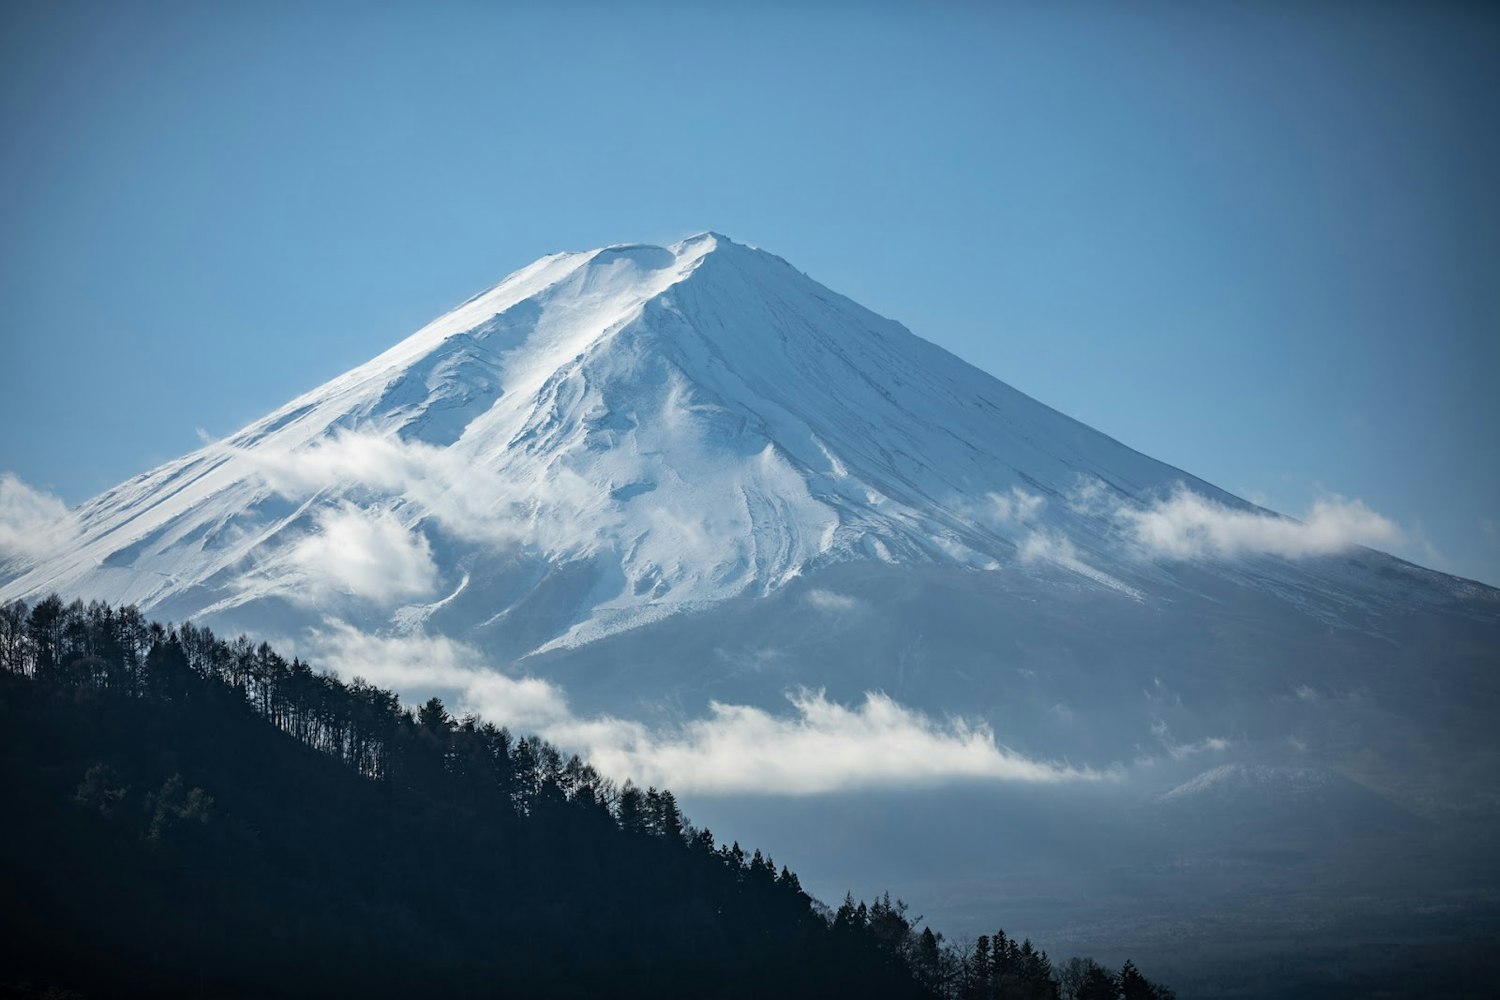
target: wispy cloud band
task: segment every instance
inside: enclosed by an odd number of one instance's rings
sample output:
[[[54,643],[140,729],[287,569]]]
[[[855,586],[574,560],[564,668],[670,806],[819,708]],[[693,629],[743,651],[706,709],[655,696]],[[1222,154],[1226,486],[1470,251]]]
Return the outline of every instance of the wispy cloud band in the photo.
[[[1134,542],[1153,557],[1170,559],[1227,558],[1264,553],[1294,559],[1334,554],[1360,545],[1386,547],[1400,543],[1404,537],[1397,525],[1359,501],[1331,495],[1317,499],[1301,521],[1272,513],[1232,508],[1180,487],[1169,497],[1139,508],[1122,502],[1111,511],[1113,518],[1126,528]]]
[[[791,713],[775,713],[753,706],[711,702],[707,716],[660,729],[610,715],[582,716],[573,713],[562,690],[542,678],[515,678],[488,667],[479,650],[452,639],[429,636],[376,637],[343,623],[331,623],[314,634],[312,654],[345,676],[359,675],[375,683],[404,690],[452,691],[458,711],[474,711],[493,721],[536,732],[566,748],[585,754],[594,765],[617,779],[705,794],[768,794],[797,795],[964,780],[1040,783],[1095,781],[1106,776],[1095,770],[1028,758],[999,744],[989,726],[956,718],[937,720],[873,691],[856,705],[839,704],[820,691],[798,690],[787,695]]]

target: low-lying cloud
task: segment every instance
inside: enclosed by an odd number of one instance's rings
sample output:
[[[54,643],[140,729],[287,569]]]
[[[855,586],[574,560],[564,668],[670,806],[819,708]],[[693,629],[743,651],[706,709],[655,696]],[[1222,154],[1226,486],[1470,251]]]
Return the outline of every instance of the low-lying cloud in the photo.
[[[1235,509],[1181,488],[1170,497],[1140,509],[1121,504],[1113,514],[1130,532],[1133,540],[1154,556],[1173,559],[1269,554],[1294,559],[1338,553],[1360,545],[1389,547],[1402,541],[1404,535],[1396,525],[1361,502],[1332,495],[1318,499],[1302,521],[1266,512]]]
[[[438,574],[426,536],[405,526],[392,511],[377,508],[366,510],[348,503],[320,510],[316,516],[316,530],[293,546],[287,558],[309,589],[312,599],[321,599],[333,594],[351,595],[383,604],[430,594],[436,586]]]
[[[1048,783],[1100,780],[1101,772],[1026,757],[1000,745],[988,725],[954,718],[938,721],[875,691],[853,706],[832,701],[821,691],[798,690],[787,695],[790,713],[774,713],[758,707],[711,702],[707,716],[659,729],[610,715],[578,716],[571,711],[562,690],[540,678],[514,678],[488,667],[478,650],[450,639],[430,636],[376,637],[336,622],[313,634],[311,654],[346,677],[357,675],[388,688],[450,692],[454,709],[538,734],[569,750],[578,752],[611,778],[705,794],[769,794],[798,795],[965,780]]]
[[[808,604],[820,611],[831,614],[846,614],[863,610],[864,604],[858,598],[823,588],[813,588],[806,593],[805,598]]]
[[[1233,744],[1228,738],[1214,736],[1188,742],[1180,742],[1175,740],[1165,722],[1158,719],[1151,725],[1151,733],[1163,750],[1174,760],[1180,760],[1206,752],[1221,752],[1229,749]]]
[[[605,719],[555,727],[548,735],[560,742],[581,746],[594,764],[606,773],[630,775],[637,781],[701,793],[770,793],[799,795],[970,779],[1033,783],[1098,779],[1096,772],[1028,758],[997,744],[989,727],[954,718],[939,722],[878,692],[867,692],[859,705],[847,706],[829,700],[823,692],[803,690],[788,694],[792,714],[774,714],[757,707],[711,702],[709,715],[666,732],[652,731],[638,724]]]
[[[59,497],[29,485],[11,472],[0,473],[0,560],[15,557],[39,558],[66,546],[78,535],[77,520]]]
[[[1149,558],[1167,560],[1273,555],[1291,559],[1334,554],[1362,545],[1389,549],[1407,540],[1401,528],[1360,501],[1331,494],[1317,499],[1301,520],[1266,511],[1232,507],[1194,492],[1181,484],[1168,497],[1145,503],[1135,502],[1093,477],[1082,478],[1066,497],[1066,507],[1074,514],[1112,522],[1128,542]],[[1014,536],[1021,563],[1051,563],[1138,598],[1140,593],[1113,576],[1089,565],[1067,534],[1039,523],[1046,506],[1046,499],[1016,487],[1007,492],[989,492],[981,502],[959,507],[978,524]]]
[[[399,497],[434,518],[452,536],[466,540],[494,544],[531,543],[546,551],[566,549],[579,544],[569,526],[600,519],[607,511],[608,496],[562,465],[548,466],[545,477],[517,483],[458,450],[403,440],[393,434],[342,431],[301,448],[260,447],[234,450],[257,470],[272,489],[292,499],[304,499],[324,491],[356,488],[378,496]]]
[[[1046,506],[1045,498],[1013,486],[1008,493],[993,492],[986,494],[985,503],[975,510],[981,520],[1000,525],[1017,525],[1031,523]]]
[[[1139,551],[1153,559],[1176,560],[1271,555],[1294,559],[1336,554],[1358,546],[1389,548],[1404,543],[1406,535],[1396,524],[1358,500],[1331,494],[1318,498],[1300,520],[1264,510],[1235,507],[1199,494],[1181,484],[1167,497],[1144,503],[1135,503],[1091,477],[1080,481],[1068,496],[1068,507],[1077,514],[1110,519]]]
[[[459,700],[452,706],[460,713],[473,710],[489,720],[528,731],[547,729],[572,718],[565,696],[554,684],[539,678],[514,678],[489,667],[483,654],[469,645],[447,637],[421,634],[402,636],[376,636],[335,620],[312,633],[309,651],[318,662],[347,680],[357,676],[376,685],[400,692],[424,691],[453,692]]]

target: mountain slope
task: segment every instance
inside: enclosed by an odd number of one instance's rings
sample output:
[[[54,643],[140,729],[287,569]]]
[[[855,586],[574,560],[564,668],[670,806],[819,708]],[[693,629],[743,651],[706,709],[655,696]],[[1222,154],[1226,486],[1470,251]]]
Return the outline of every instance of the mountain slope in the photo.
[[[578,644],[736,596],[768,594],[815,568],[851,561],[952,566],[1055,577],[1137,601],[1169,584],[1168,575],[1133,548],[1129,515],[1182,489],[1231,511],[1265,513],[1071,420],[811,280],[774,256],[707,233],[670,247],[624,246],[544,257],[375,358],[225,439],[123,484],[79,508],[74,543],[52,557],[9,566],[0,600],[60,591],[135,603],[161,614],[208,617],[293,634],[330,612],[366,628],[417,631],[437,616],[446,634],[478,634],[506,657]],[[1263,582],[1321,606],[1316,591],[1274,566]],[[343,566],[337,556],[367,550],[365,565]],[[1431,592],[1435,574],[1408,590]]]

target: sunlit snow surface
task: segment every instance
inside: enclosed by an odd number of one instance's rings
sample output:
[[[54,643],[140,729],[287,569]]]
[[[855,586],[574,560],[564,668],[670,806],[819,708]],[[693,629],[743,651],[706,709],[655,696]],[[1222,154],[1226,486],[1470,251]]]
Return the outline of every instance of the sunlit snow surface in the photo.
[[[537,648],[580,642],[739,594],[769,593],[815,565],[851,559],[946,563],[992,569],[1018,566],[1027,539],[1066,538],[1072,547],[1052,563],[1127,596],[1139,592],[1088,561],[1108,533],[1065,499],[1091,482],[1130,498],[1165,490],[1186,477],[1034,402],[923,340],[816,284],[778,258],[707,234],[670,247],[625,246],[542,258],[377,357],[227,438],[109,491],[81,509],[81,543],[9,583],[4,598],[57,589],[186,614],[213,613],[276,597],[299,607],[340,597],[346,613],[400,627],[422,620],[421,605],[451,597],[467,575],[470,625],[499,622],[546,589],[546,622],[527,626]],[[328,586],[296,551],[330,510],[389,511],[431,548],[430,587],[360,589],[354,572]],[[375,539],[377,572],[419,540]]]
[[[1180,489],[1232,508],[1253,508],[1057,413],[808,278],[775,256],[706,233],[670,247],[623,246],[543,257],[366,364],[300,397],[240,432],[113,489],[80,509],[78,544],[21,571],[0,593],[6,599],[54,590],[128,602],[172,616],[234,616],[287,635],[330,612],[375,628],[414,629],[442,608],[445,633],[495,632],[509,655],[581,643],[734,596],[768,594],[814,568],[854,559],[1058,576],[1140,601],[1161,576],[1107,511],[1134,510]],[[343,539],[338,547],[310,542],[316,534]]]

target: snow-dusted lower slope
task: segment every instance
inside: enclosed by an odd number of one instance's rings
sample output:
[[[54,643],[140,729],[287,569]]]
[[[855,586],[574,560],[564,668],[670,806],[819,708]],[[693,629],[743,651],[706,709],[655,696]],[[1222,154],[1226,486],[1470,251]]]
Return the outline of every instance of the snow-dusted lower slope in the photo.
[[[806,277],[775,256],[706,233],[670,247],[623,246],[543,257],[371,361],[218,442],[121,485],[79,508],[74,543],[48,558],[12,567],[3,600],[55,591],[137,603],[160,614],[238,617],[288,633],[331,612],[370,627],[418,629],[439,606],[449,608],[447,626],[514,633],[514,652],[574,644],[738,595],[768,594],[815,566],[851,560],[946,564],[1002,572],[1056,573],[1139,600],[1153,568],[1129,557],[1130,533],[1107,511],[1133,510],[1180,487],[1236,510],[1252,508],[1057,413]]]

